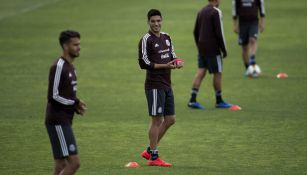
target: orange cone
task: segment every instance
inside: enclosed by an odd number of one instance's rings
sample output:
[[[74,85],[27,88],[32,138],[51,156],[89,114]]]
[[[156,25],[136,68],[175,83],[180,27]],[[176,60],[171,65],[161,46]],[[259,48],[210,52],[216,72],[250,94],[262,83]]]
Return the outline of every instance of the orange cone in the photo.
[[[241,107],[237,105],[234,105],[230,107],[229,110],[231,111],[235,111],[242,110],[242,108]]]
[[[279,75],[278,73],[276,77],[280,79],[288,78],[288,74],[286,73],[279,73]]]
[[[141,166],[136,162],[130,162],[126,164],[125,167],[136,168]]]

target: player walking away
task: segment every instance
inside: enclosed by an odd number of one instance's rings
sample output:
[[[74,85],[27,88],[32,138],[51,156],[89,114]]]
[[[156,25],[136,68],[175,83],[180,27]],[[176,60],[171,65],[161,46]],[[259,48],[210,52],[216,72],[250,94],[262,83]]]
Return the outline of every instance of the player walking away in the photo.
[[[191,97],[188,103],[188,107],[196,109],[205,109],[201,104],[197,102],[196,98],[202,81],[206,74],[207,70],[208,70],[210,74],[213,74],[213,84],[215,92],[216,98],[216,108],[228,108],[232,105],[223,101],[222,96],[222,87],[221,83],[222,79],[222,57],[225,58],[227,54],[223,29],[222,18],[222,12],[218,7],[220,3],[220,0],[207,0],[209,1],[208,5],[201,9],[198,14],[197,17],[194,30],[194,36],[195,40],[198,50],[198,70],[193,81]],[[221,51],[223,55],[221,57]]]
[[[77,150],[77,147],[73,132],[71,127],[73,118],[75,112],[79,114],[83,115],[86,109],[86,104],[81,100],[76,97],[77,87],[77,79],[74,67],[72,63],[75,58],[79,56],[80,48],[80,35],[77,31],[68,30],[61,32],[59,39],[60,44],[63,50],[63,55],[54,62],[50,69],[49,75],[48,96],[48,101],[47,105],[45,123],[51,143],[54,159],[54,175],[71,175],[75,173],[80,166],[80,162]]]
[[[233,9],[232,14],[233,14],[234,28],[234,32],[238,34],[239,38],[239,43],[242,47],[242,56],[244,64],[246,69],[251,65],[255,65],[256,63],[257,42],[258,34],[258,28],[260,29],[260,33],[264,31],[264,19],[265,15],[264,0],[232,0]],[[258,9],[260,13],[260,19],[259,21],[258,14]]]
[[[149,114],[151,118],[151,122],[149,130],[149,140],[150,144],[146,150],[142,153],[142,157],[148,160],[148,166],[172,166],[172,164],[166,162],[159,158],[157,146],[169,127],[175,123],[174,95],[171,86],[171,69],[179,68],[183,67],[182,63],[176,63],[176,57],[171,39],[169,35],[163,32],[160,32],[162,23],[162,16],[159,10],[151,9],[147,15],[148,18],[149,32],[142,37],[139,43],[139,64],[142,69],[147,69],[145,84],[145,93],[147,98]]]

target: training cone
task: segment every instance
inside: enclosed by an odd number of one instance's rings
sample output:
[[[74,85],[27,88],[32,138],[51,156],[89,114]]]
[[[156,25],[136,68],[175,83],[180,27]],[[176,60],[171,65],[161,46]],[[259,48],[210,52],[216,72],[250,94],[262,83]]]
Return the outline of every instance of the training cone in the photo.
[[[234,105],[230,107],[229,110],[231,111],[235,111],[242,110],[242,108],[241,107],[237,105]]]
[[[288,77],[288,74],[286,73],[279,73],[279,75],[278,73],[276,77],[280,79],[283,79]]]
[[[134,168],[140,167],[140,165],[136,162],[129,162],[129,163],[125,165],[125,167],[129,167]]]

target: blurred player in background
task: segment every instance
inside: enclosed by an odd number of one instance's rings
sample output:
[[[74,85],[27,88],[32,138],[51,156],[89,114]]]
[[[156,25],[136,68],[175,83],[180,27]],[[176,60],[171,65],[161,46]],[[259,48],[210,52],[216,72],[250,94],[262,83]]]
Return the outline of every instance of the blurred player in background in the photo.
[[[175,54],[173,44],[169,35],[161,31],[162,20],[162,16],[159,10],[152,9],[147,13],[149,30],[141,39],[139,43],[139,64],[142,69],[146,69],[145,92],[148,105],[149,116],[151,117],[151,121],[149,131],[149,147],[142,153],[142,157],[148,160],[148,166],[172,166],[172,164],[166,162],[159,158],[157,145],[171,125],[175,124],[175,114],[174,97],[171,85],[171,69],[184,67],[182,63],[177,63]]]
[[[222,18],[222,12],[218,7],[220,3],[220,0],[207,0],[209,1],[208,5],[201,9],[198,14],[197,17],[194,30],[194,37],[198,50],[198,70],[193,81],[191,97],[188,103],[188,107],[196,109],[205,109],[201,104],[197,102],[196,98],[202,81],[206,74],[207,70],[208,70],[210,74],[213,74],[213,84],[215,92],[216,100],[215,108],[228,108],[232,105],[223,101],[222,96],[222,58],[225,58],[227,55],[226,45],[224,36]]]
[[[258,28],[262,33],[264,30],[264,21],[265,13],[264,0],[232,0],[232,4],[233,8],[232,12],[234,24],[234,32],[238,34],[238,41],[242,48],[242,56],[245,68],[247,69],[250,65],[255,65],[256,63],[257,42],[258,34]],[[260,15],[260,21],[259,19],[258,10]]]
[[[75,112],[79,114],[83,115],[86,109],[86,105],[83,101],[78,99],[76,95],[77,91],[77,79],[74,67],[72,63],[75,58],[79,56],[80,48],[80,35],[77,31],[68,30],[61,32],[59,39],[60,44],[63,50],[62,56],[56,60],[50,69],[49,75],[48,96],[48,101],[47,105],[45,123],[51,143],[54,159],[54,175],[72,175],[77,171],[80,165],[80,160],[78,154],[75,138],[71,127],[73,118]]]

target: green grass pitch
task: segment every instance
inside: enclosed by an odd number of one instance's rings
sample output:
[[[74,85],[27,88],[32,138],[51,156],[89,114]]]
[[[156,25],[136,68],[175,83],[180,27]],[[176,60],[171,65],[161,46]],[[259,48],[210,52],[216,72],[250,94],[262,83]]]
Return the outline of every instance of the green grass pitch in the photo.
[[[75,61],[78,77],[78,95],[88,103],[88,110],[85,117],[76,117],[74,121],[74,129],[78,144],[82,165],[77,174],[84,175],[148,175],[165,174],[169,175],[238,174],[307,174],[307,72],[306,65],[307,61],[306,4],[305,0],[290,1],[286,0],[266,0],[267,17],[265,33],[260,35],[257,60],[263,72],[263,77],[255,79],[244,78],[240,50],[237,44],[237,36],[232,32],[231,0],[224,0],[221,5],[229,57],[224,61],[223,94],[225,100],[241,106],[244,110],[235,112],[214,109],[214,93],[212,87],[212,77],[206,77],[200,90],[199,101],[206,106],[206,110],[202,111],[189,110],[186,106],[190,93],[191,83],[197,67],[197,54],[192,34],[196,13],[208,1],[205,0],[64,0],[0,0],[0,174],[11,175],[33,175],[52,174],[52,158],[49,140],[43,124],[46,101],[47,81],[49,65],[62,53],[57,38],[60,31],[68,28],[80,31],[82,35],[82,44],[81,56]],[[169,168],[149,167],[145,166],[146,162],[139,155],[147,144],[147,131],[149,120],[143,87],[145,72],[139,69],[137,61],[137,45],[139,40],[148,29],[146,15],[149,8],[159,8],[164,16],[163,30],[171,34],[177,55],[185,59],[185,69],[173,71],[172,77],[175,96],[177,123],[169,131],[161,143],[159,149],[163,158],[173,163],[174,167]],[[124,168],[125,163],[135,160],[141,164],[141,168],[134,169]],[[289,74],[289,78],[281,80],[276,78],[278,72],[285,72]]]

